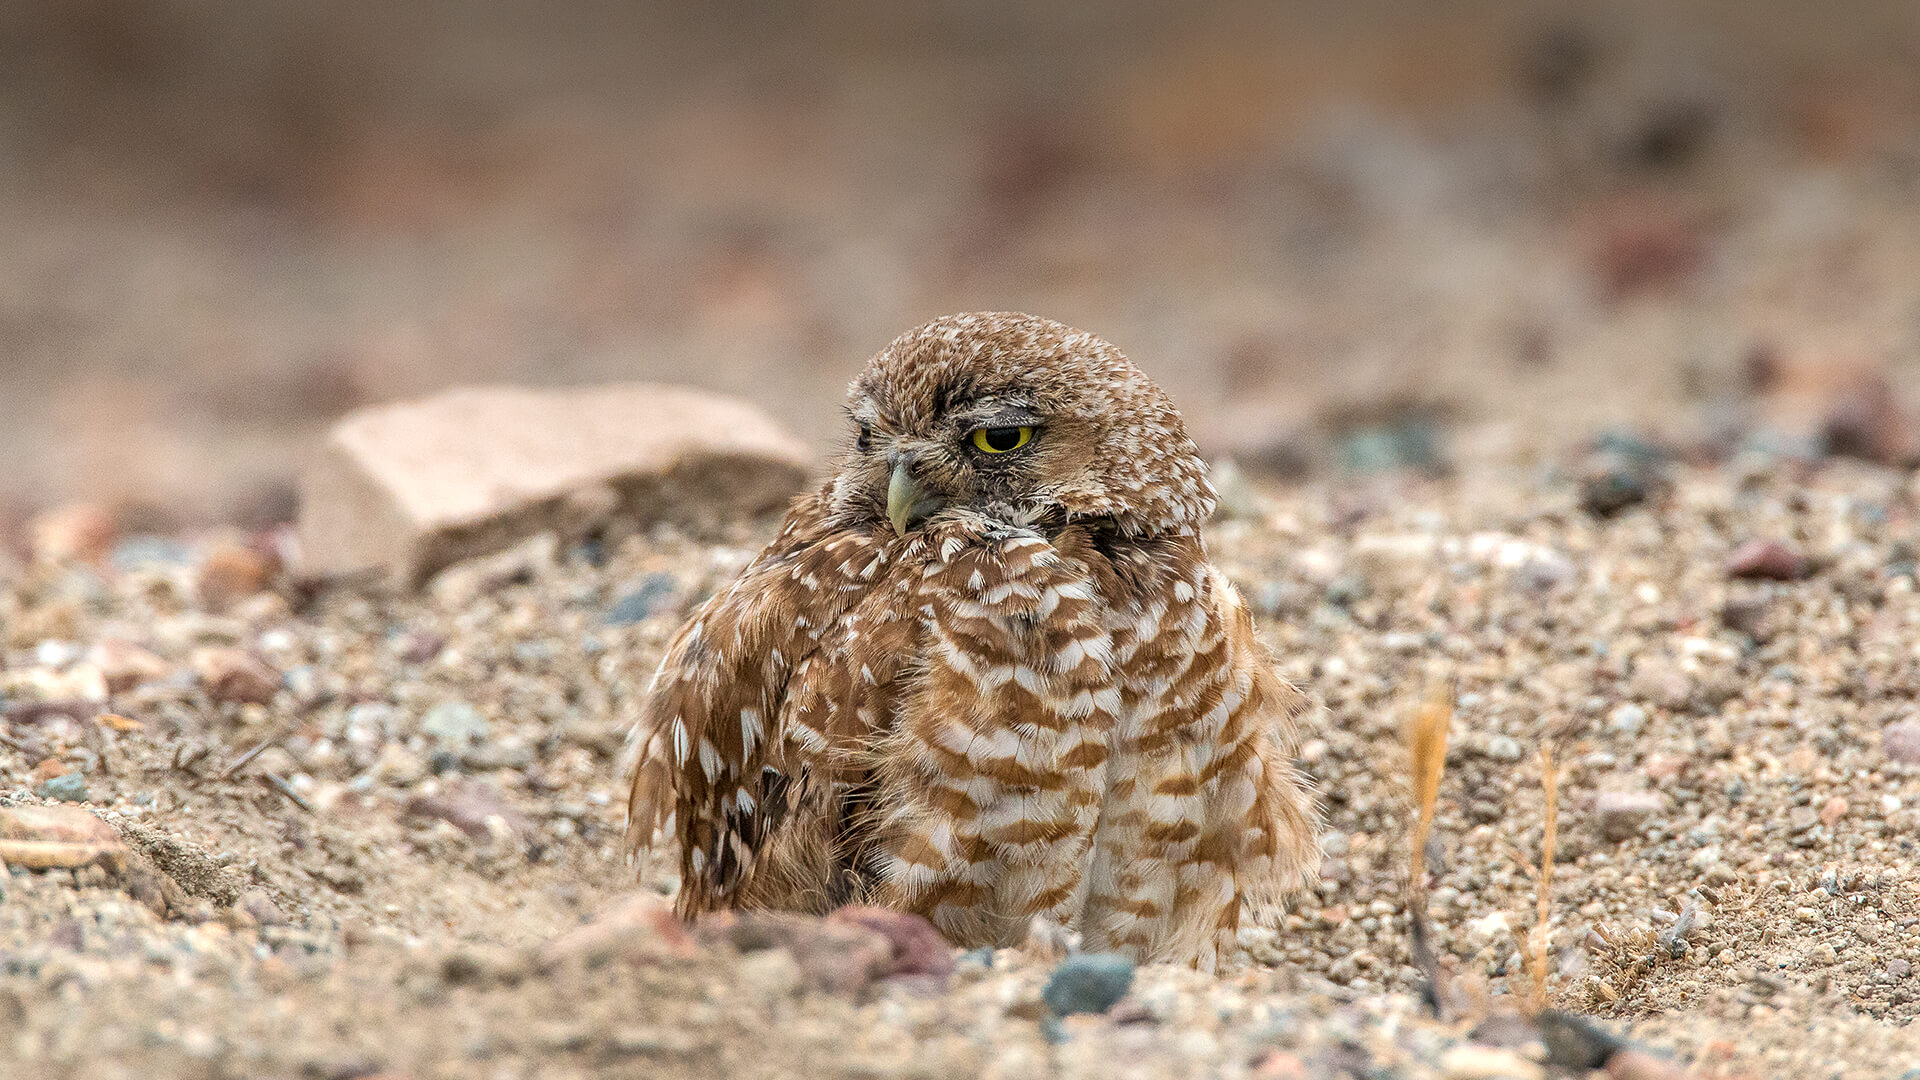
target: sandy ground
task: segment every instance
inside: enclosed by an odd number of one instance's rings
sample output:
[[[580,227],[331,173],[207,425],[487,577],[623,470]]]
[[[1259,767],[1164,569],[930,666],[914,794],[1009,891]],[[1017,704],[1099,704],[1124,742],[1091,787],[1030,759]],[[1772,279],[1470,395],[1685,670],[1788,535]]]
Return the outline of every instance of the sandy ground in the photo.
[[[1538,748],[1551,741],[1564,768],[1552,906],[1552,1000],[1697,1062],[1701,1075],[1900,1076],[1914,1053],[1920,932],[1920,768],[1911,725],[1920,664],[1911,536],[1920,495],[1905,473],[1841,461],[1814,466],[1751,458],[1712,470],[1679,468],[1668,497],[1602,521],[1585,513],[1565,472],[1485,468],[1438,480],[1391,472],[1335,487],[1235,487],[1238,515],[1213,527],[1214,552],[1257,605],[1285,671],[1322,701],[1300,759],[1326,798],[1329,873],[1275,936],[1249,935],[1250,969],[1219,980],[1148,968],[1112,1017],[1076,1017],[1050,1042],[1035,1001],[1050,962],[1016,950],[965,959],[943,989],[906,979],[839,993],[814,988],[783,951],[741,953],[727,945],[549,968],[539,950],[615,903],[634,883],[620,859],[614,759],[645,674],[684,609],[738,567],[766,525],[718,543],[656,533],[596,559],[540,542],[447,572],[420,598],[266,590],[210,613],[195,582],[204,550],[124,542],[118,568],[34,571],[0,600],[8,642],[0,788],[18,806],[63,769],[181,891],[169,904],[99,868],[0,877],[0,1055],[35,1076],[687,1076],[1208,1075],[1479,1075],[1457,1046],[1469,1025],[1425,1021],[1413,997],[1401,895],[1409,809],[1399,725],[1433,679],[1452,685],[1456,710],[1437,826],[1434,921],[1458,981],[1495,1010],[1527,992],[1516,934],[1531,927],[1543,806]],[[207,687],[221,646],[249,649],[286,678],[266,705],[214,702]],[[1777,539],[1807,559],[1803,580],[1731,580],[1724,567],[1738,546]],[[1610,818],[1605,792],[1655,792],[1651,807]],[[105,670],[121,688],[99,706],[78,704]],[[667,893],[675,882],[656,866],[643,889]]]

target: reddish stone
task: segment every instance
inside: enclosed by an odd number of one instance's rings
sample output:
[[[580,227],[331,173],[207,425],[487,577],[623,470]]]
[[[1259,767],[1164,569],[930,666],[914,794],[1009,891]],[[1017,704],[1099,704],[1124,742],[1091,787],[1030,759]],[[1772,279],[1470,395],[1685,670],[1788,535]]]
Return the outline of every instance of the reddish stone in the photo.
[[[282,685],[283,676],[262,660],[247,651],[231,647],[214,647],[201,650],[193,657],[193,665],[209,695],[216,701],[230,703],[269,704]]]
[[[1810,573],[1810,566],[1806,556],[1793,546],[1778,540],[1755,540],[1743,545],[1732,554],[1725,567],[1730,577],[1779,581],[1797,581],[1805,578]]]
[[[1895,761],[1909,764],[1920,763],[1920,721],[1904,720],[1887,726],[1882,733],[1882,748],[1885,755]]]
[[[119,534],[118,522],[112,513],[97,505],[80,503],[62,506],[43,512],[32,519],[28,528],[33,559],[37,562],[56,565],[73,562],[105,563]]]
[[[1599,832],[1606,840],[1618,842],[1637,836],[1651,819],[1664,807],[1664,801],[1659,794],[1652,792],[1616,791],[1599,793],[1595,801],[1595,814]]]
[[[89,652],[88,661],[99,670],[109,691],[113,693],[122,693],[143,684],[165,678],[171,670],[167,662],[149,650],[133,642],[117,637],[102,638]]]
[[[829,920],[855,925],[880,934],[887,939],[892,949],[892,965],[887,975],[924,975],[943,980],[952,973],[955,963],[952,947],[929,921],[918,915],[873,906],[848,906],[833,912]]]
[[[239,601],[267,589],[280,568],[276,560],[266,553],[253,547],[230,544],[219,544],[210,549],[203,558],[197,572],[197,592],[201,601],[209,610],[222,611]]]
[[[667,900],[650,893],[633,893],[601,913],[588,923],[554,939],[538,955],[537,966],[546,972],[574,960],[591,967],[613,961],[648,962],[666,959],[690,959],[698,953],[695,943],[685,924],[675,917]]]

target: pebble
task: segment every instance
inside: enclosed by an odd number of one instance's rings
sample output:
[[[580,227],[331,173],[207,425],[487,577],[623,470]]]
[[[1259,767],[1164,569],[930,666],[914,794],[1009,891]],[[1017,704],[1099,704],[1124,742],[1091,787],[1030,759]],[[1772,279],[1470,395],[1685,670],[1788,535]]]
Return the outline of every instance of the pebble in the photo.
[[[1380,472],[1403,468],[1434,470],[1443,467],[1445,459],[1441,446],[1441,431],[1434,418],[1415,413],[1408,413],[1380,423],[1358,427],[1343,434],[1335,441],[1334,452],[1341,467],[1346,471],[1358,473]]]
[[[1762,539],[1750,541],[1739,548],[1730,556],[1726,564],[1726,571],[1729,576],[1736,578],[1779,581],[1784,582],[1797,581],[1807,577],[1810,571],[1809,560],[1798,549],[1782,541]]]
[[[1504,762],[1518,762],[1524,755],[1524,750],[1519,741],[1509,736],[1496,734],[1488,738],[1485,749],[1486,756]]]
[[[1470,921],[1466,927],[1469,938],[1482,942],[1495,943],[1508,939],[1513,931],[1510,916],[1505,911],[1494,911],[1480,918]]]
[[[188,545],[172,538],[145,534],[126,537],[114,546],[109,557],[109,564],[116,570],[124,572],[142,570],[170,571],[187,566],[192,561],[192,552]]]
[[[1627,840],[1640,834],[1652,818],[1663,809],[1664,799],[1657,792],[1607,791],[1596,796],[1594,807],[1597,826],[1603,838],[1616,842]]]
[[[123,693],[144,683],[159,681],[171,673],[171,666],[158,655],[136,643],[120,637],[107,637],[96,643],[87,655],[88,662],[98,669],[105,681],[108,690],[113,693]]]
[[[278,561],[266,553],[248,546],[231,543],[220,543],[208,550],[198,567],[196,589],[201,602],[211,611],[226,611],[240,601],[267,589],[280,569]]]
[[[635,893],[605,909],[590,922],[557,937],[539,951],[536,962],[539,969],[547,972],[565,963],[577,961],[590,967],[617,958],[641,960],[666,958],[687,959],[695,955],[695,944],[685,925],[674,916],[670,905],[659,897],[643,892]]]
[[[1637,704],[1625,703],[1618,706],[1609,714],[1608,725],[1610,730],[1625,735],[1637,735],[1644,727],[1647,720],[1646,710]]]
[[[27,525],[31,557],[34,562],[46,565],[62,565],[74,562],[84,562],[99,565],[107,560],[119,536],[120,525],[113,513],[101,506],[85,503],[72,503],[45,511],[35,516]]]
[[[404,811],[407,815],[447,821],[473,840],[505,840],[530,834],[534,831],[531,822],[504,802],[498,789],[486,781],[470,780],[451,784],[439,795],[417,795],[407,801]]]
[[[1904,720],[1888,725],[1881,733],[1881,745],[1883,753],[1894,761],[1909,764],[1920,763],[1920,721]]]
[[[415,664],[426,663],[436,658],[446,645],[446,638],[442,635],[429,631],[415,631],[404,636],[400,641],[397,654],[402,661]]]
[[[1546,1075],[1544,1067],[1511,1049],[1463,1044],[1450,1048],[1441,1056],[1439,1064],[1443,1074],[1449,1080],[1536,1080]]]
[[[264,661],[245,650],[233,647],[219,646],[198,650],[193,657],[193,666],[207,692],[214,700],[227,703],[269,704],[283,684],[283,676]]]
[[[259,926],[272,927],[288,925],[289,920],[266,890],[258,888],[250,888],[242,894],[236,905],[254,920]]]
[[[449,701],[435,706],[426,713],[420,724],[420,729],[445,749],[458,750],[481,740],[488,734],[489,726],[484,717],[471,705],[462,701]]]
[[[621,595],[609,610],[604,620],[607,625],[622,626],[640,623],[657,613],[667,610],[678,588],[677,582],[670,574],[652,573],[643,578],[639,584]]]
[[[84,774],[77,771],[71,771],[44,780],[35,786],[34,792],[44,798],[56,799],[65,802],[86,802],[89,797],[89,788]]]
[[[1667,454],[1662,449],[1631,433],[1610,433],[1597,440],[1577,468],[1580,506],[1596,518],[1611,518],[1664,492],[1671,485],[1666,473]]]
[[[89,812],[72,806],[19,806],[0,808],[0,862],[10,867],[38,870],[87,866],[100,862],[116,863],[125,860],[127,849],[113,828]]]
[[[1769,617],[1772,606],[1766,597],[1757,595],[1728,598],[1720,610],[1720,620],[1726,628],[1761,641],[1769,636],[1768,632],[1771,628]]]
[[[918,915],[879,907],[855,905],[841,908],[830,914],[829,919],[865,928],[886,938],[892,948],[892,962],[887,976],[926,976],[942,982],[955,970],[954,950],[928,920]]]
[[[1057,965],[1043,990],[1042,999],[1057,1017],[1080,1013],[1102,1014],[1112,1008],[1131,988],[1135,972],[1135,963],[1124,955],[1109,953],[1071,955]]]
[[[1629,690],[1637,697],[1669,710],[1685,710],[1694,704],[1697,684],[1694,678],[1677,665],[1663,660],[1650,660],[1636,664]]]

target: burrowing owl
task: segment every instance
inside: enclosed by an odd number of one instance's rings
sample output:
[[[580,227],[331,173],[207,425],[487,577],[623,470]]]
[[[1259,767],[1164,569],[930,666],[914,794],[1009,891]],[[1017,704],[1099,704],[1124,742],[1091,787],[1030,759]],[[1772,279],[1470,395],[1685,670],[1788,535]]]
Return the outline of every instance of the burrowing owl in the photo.
[[[836,478],[794,505],[779,536],[728,588],[705,602],[669,646],[634,733],[628,840],[635,849],[678,834],[683,917],[732,906],[824,911],[848,901],[884,904],[925,915],[953,941],[967,946],[1016,944],[1038,916],[1080,932],[1085,947],[1214,968],[1244,920],[1268,921],[1318,864],[1311,801],[1288,756],[1303,696],[1278,676],[1235,589],[1208,562],[1198,530],[1215,505],[1206,470],[1169,398],[1107,341],[1028,314],[988,313],[945,317],[895,339],[850,387],[850,444]]]

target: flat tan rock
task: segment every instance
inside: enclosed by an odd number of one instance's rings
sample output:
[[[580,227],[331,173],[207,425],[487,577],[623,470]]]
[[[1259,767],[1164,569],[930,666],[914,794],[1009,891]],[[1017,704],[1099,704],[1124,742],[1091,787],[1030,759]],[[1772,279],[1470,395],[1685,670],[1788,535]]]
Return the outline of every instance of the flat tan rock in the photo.
[[[36,870],[80,867],[98,863],[116,868],[124,864],[128,852],[116,831],[109,825],[85,810],[67,806],[19,806],[0,809],[0,864]]]
[[[539,390],[504,386],[458,388],[426,399],[367,408],[340,420],[303,477],[299,529],[303,573],[314,577],[385,573],[413,585],[454,562],[495,551],[548,528],[574,532],[616,523],[637,527],[666,519],[694,524],[776,510],[805,484],[811,458],[804,446],[759,409],[738,400],[688,387],[635,383],[577,389]]]

